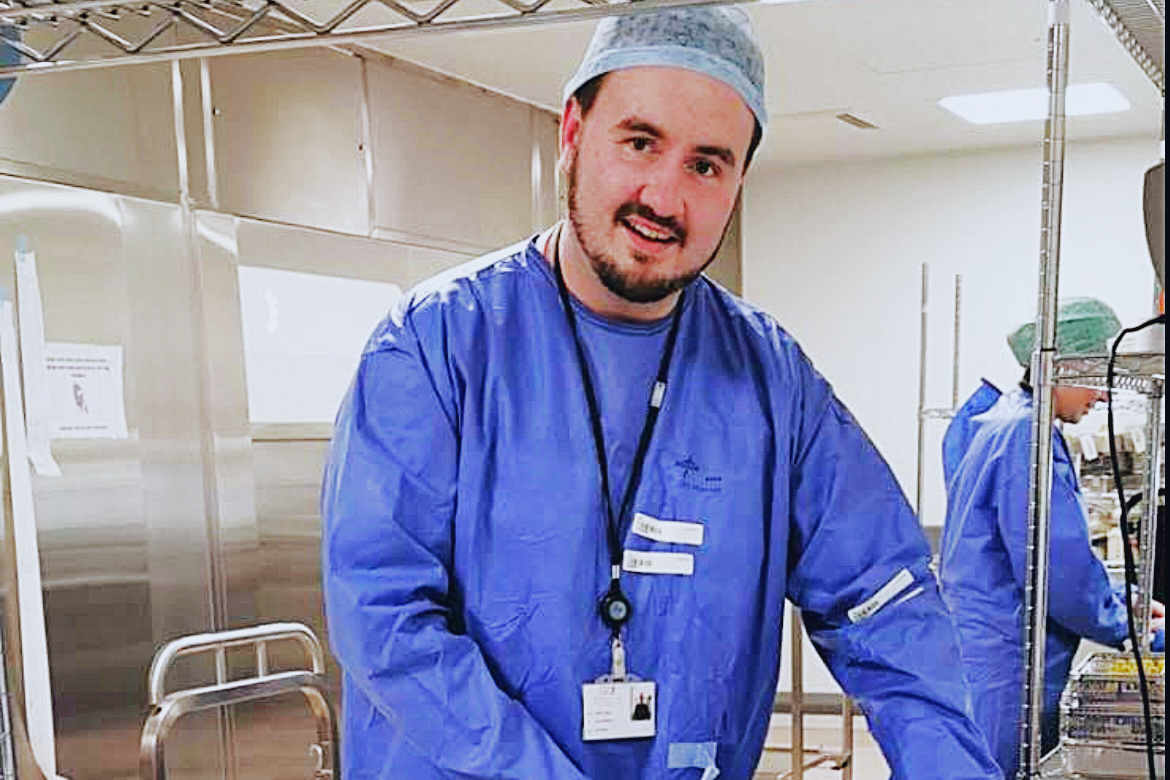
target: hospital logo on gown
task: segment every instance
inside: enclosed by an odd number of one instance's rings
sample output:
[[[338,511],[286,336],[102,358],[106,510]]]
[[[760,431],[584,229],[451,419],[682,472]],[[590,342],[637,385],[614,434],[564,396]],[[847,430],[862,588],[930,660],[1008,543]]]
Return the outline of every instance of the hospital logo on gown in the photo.
[[[704,474],[702,468],[689,456],[684,459],[677,461],[674,465],[681,475],[681,483],[683,488],[702,492],[717,493],[722,491],[722,477],[709,474]]]

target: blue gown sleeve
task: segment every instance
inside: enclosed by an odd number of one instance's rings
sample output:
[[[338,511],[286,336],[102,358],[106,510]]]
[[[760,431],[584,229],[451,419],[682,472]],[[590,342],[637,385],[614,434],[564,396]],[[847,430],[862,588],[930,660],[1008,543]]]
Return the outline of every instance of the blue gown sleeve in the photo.
[[[323,538],[323,584],[331,643],[350,684],[358,688],[416,754],[423,756],[445,777],[584,780],[584,776],[524,707],[498,689],[477,643],[460,631],[451,578],[458,451],[457,420],[447,365],[428,365],[408,313],[396,312],[367,349],[336,423],[322,492]]]
[[[812,640],[836,679],[865,713],[896,780],[998,780],[1002,775],[969,713],[968,696],[962,673],[956,631],[929,567],[929,546],[891,471],[856,422],[833,395],[827,384],[809,366],[805,371],[796,435],[790,547],[789,597],[801,609]],[[894,596],[883,599],[883,589]]]
[[[1050,618],[1078,636],[1119,649],[1127,636],[1126,610],[1124,603],[1112,586],[1103,564],[1092,551],[1086,516],[1071,466],[1066,460],[1056,458],[1054,463],[1050,531],[1048,614]],[[995,497],[999,529],[1007,549],[1014,577],[1019,587],[1025,588],[1028,511],[1031,473],[1030,456],[1030,423],[1025,421],[1014,430],[1005,453],[997,485],[1000,494]],[[1053,443],[1059,453],[1060,441]]]

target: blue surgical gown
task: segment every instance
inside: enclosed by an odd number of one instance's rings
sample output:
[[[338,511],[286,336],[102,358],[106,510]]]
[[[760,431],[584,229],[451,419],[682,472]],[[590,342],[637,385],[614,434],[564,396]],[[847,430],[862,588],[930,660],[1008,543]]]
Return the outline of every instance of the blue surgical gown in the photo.
[[[944,439],[944,469],[947,476],[947,513],[943,534],[940,578],[944,597],[954,613],[959,631],[964,672],[971,689],[974,714],[1007,778],[1014,777],[1018,763],[1024,660],[1022,641],[1029,492],[1032,394],[1022,388],[1004,395],[985,383],[958,412]],[[1056,745],[1059,700],[1081,637],[1119,648],[1126,637],[1125,606],[1112,588],[1103,565],[1090,548],[1086,512],[1067,446],[1060,432],[1053,429],[1054,450],[1043,732],[1045,748]]]
[[[632,509],[660,519],[703,523],[706,533],[700,547],[654,541],[621,529],[626,549],[693,553],[694,576],[623,574],[621,583],[634,608],[624,638],[630,671],[658,684],[657,733],[653,739],[583,742],[581,685],[610,671],[610,638],[596,611],[610,573],[594,445],[573,342],[549,265],[531,241],[467,264],[421,285],[400,302],[371,338],[336,424],[323,486],[323,582],[331,643],[344,672],[343,759],[347,780],[507,778],[522,780],[695,780],[714,762],[721,780],[749,780],[762,750],[777,686],[785,597],[799,605],[821,657],[866,714],[898,780],[993,780],[1001,776],[968,712],[954,628],[928,567],[929,547],[886,463],[791,338],[770,319],[702,277],[687,289],[667,392]],[[904,570],[913,581],[866,618],[846,616]]]

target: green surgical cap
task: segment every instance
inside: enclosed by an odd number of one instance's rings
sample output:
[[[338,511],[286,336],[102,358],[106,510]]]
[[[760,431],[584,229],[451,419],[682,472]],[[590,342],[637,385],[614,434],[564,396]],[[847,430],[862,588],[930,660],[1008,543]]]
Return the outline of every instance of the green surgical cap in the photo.
[[[1107,354],[1112,340],[1121,329],[1121,323],[1113,310],[1106,304],[1093,298],[1073,298],[1059,305],[1057,317],[1057,353],[1063,355]],[[1018,362],[1025,367],[1029,366],[1035,346],[1035,322],[1027,322],[1008,336],[1008,343]]]

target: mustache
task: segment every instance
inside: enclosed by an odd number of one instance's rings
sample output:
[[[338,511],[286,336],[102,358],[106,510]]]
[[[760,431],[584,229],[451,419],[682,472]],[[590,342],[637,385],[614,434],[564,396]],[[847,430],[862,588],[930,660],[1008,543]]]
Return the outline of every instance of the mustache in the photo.
[[[626,202],[619,207],[615,213],[614,219],[615,223],[620,221],[629,216],[637,216],[652,223],[673,235],[680,245],[686,245],[686,230],[675,218],[658,215],[653,209],[646,205],[638,202]]]

